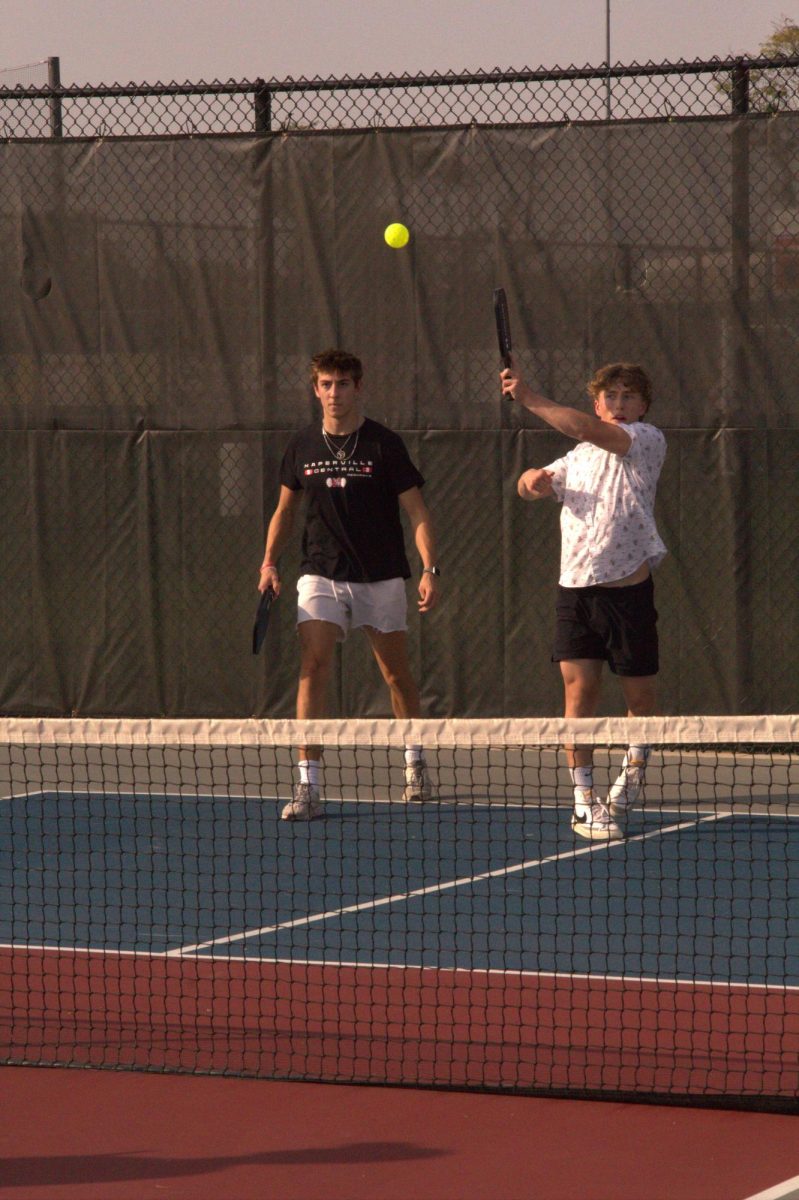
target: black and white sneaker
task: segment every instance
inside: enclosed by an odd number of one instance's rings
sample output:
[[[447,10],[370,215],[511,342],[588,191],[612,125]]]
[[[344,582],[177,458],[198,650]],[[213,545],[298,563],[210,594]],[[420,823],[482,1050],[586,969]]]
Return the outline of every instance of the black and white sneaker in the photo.
[[[578,836],[591,840],[607,841],[622,839],[624,835],[623,831],[613,818],[607,805],[598,799],[592,790],[576,790],[574,811],[571,820],[571,827]]]

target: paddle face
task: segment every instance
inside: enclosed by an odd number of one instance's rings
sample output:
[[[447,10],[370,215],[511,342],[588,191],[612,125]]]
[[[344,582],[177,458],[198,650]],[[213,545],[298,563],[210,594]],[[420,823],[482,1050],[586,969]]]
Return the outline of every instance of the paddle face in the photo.
[[[264,640],[268,627],[271,607],[276,595],[271,587],[262,592],[253,629],[252,646],[253,654],[258,654]]]
[[[496,288],[493,295],[494,310],[500,355],[505,368],[511,367],[511,358],[512,346],[509,317],[506,295],[503,288]]]

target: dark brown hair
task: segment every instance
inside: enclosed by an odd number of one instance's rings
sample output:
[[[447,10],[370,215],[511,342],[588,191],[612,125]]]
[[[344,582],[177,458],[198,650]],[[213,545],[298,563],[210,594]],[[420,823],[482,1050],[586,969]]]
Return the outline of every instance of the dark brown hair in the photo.
[[[651,383],[646,373],[640,365],[626,362],[616,362],[604,365],[597,370],[587,386],[588,393],[593,400],[597,399],[600,392],[605,390],[614,383],[620,382],[633,391],[639,394],[648,409],[652,401],[651,388]]]
[[[314,355],[310,362],[312,383],[316,383],[320,374],[334,372],[343,375],[350,376],[355,384],[359,383],[363,375],[363,369],[361,361],[358,357],[344,350],[330,348]]]

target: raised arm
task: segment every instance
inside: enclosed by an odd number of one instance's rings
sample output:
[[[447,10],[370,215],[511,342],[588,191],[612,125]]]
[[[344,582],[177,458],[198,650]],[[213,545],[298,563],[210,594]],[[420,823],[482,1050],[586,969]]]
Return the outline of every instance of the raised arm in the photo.
[[[258,590],[263,593],[268,587],[272,587],[276,595],[279,595],[281,586],[277,562],[292,532],[295,515],[301,499],[301,490],[294,491],[281,484],[278,502],[268,526],[264,558],[260,568]]]
[[[561,433],[578,441],[585,441],[622,456],[627,453],[631,443],[629,435],[622,426],[601,420],[596,416],[568,406],[562,405],[534,392],[517,371],[513,364],[501,372],[500,376],[503,394],[509,396]]]
[[[422,562],[423,569],[418,587],[419,597],[418,607],[420,612],[430,611],[439,601],[439,582],[437,577],[429,573],[429,568],[437,565],[435,537],[430,514],[419,487],[413,487],[399,494],[399,501],[409,520],[413,531],[415,544]]]

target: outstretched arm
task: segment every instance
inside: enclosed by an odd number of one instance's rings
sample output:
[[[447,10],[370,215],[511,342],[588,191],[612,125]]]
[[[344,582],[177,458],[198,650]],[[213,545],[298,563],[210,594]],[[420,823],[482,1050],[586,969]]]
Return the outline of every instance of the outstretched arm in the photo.
[[[543,468],[539,469],[532,468],[526,471],[520,476],[517,486],[518,494],[522,499],[532,501],[555,495],[552,483],[553,473]]]
[[[431,517],[419,487],[413,487],[399,494],[399,501],[409,520],[413,531],[416,548],[422,561],[423,569],[437,565],[435,538]],[[419,597],[418,607],[420,612],[430,611],[437,603],[439,598],[439,579],[423,570],[418,587]]]
[[[294,491],[281,484],[278,503],[270,521],[267,534],[265,552],[259,575],[258,590],[263,593],[269,586],[273,588],[275,595],[279,595],[281,586],[277,563],[293,529],[294,517],[302,495],[301,491]]]
[[[513,362],[511,367],[504,369],[500,375],[503,394],[509,396],[561,433],[578,441],[589,442],[613,453],[624,456],[629,448],[632,441],[624,428],[610,422],[602,421],[594,415],[560,404],[534,392],[522,378]]]

